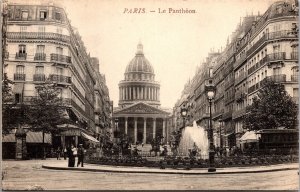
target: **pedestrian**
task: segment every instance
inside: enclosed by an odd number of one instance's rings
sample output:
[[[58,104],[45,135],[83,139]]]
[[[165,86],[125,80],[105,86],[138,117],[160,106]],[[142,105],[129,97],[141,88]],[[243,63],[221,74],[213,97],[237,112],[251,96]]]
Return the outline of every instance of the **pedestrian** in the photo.
[[[73,144],[72,144],[70,148],[68,150],[68,159],[69,157],[68,162],[68,167],[74,167],[75,163],[75,157],[74,152],[76,149]]]
[[[66,160],[67,154],[67,149],[68,148],[64,147],[64,151],[63,152],[64,156],[64,160]]]
[[[84,157],[84,149],[82,144],[79,144],[78,152],[77,153],[78,157],[77,168],[81,162],[81,167],[84,167],[83,163]]]
[[[62,160],[60,158],[61,154],[61,150],[59,146],[56,151],[57,160]]]

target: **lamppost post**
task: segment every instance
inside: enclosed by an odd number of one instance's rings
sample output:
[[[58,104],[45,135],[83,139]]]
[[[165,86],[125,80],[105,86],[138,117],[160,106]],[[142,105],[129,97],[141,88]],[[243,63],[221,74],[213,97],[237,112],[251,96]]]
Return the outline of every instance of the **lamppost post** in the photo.
[[[214,160],[215,153],[213,137],[212,119],[212,109],[211,111],[212,105],[212,100],[214,99],[215,93],[215,88],[210,79],[208,86],[207,84],[205,88],[206,90],[207,98],[209,102],[209,125],[208,129],[209,145],[209,163],[208,172],[215,172],[216,170]]]

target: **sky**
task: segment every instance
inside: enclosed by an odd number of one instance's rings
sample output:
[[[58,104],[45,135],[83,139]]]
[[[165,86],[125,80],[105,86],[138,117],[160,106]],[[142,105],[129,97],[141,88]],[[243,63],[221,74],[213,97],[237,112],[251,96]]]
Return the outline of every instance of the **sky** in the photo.
[[[138,42],[141,41],[144,48],[145,57],[149,60],[153,67],[156,75],[155,80],[160,82],[161,88],[161,106],[172,108],[180,96],[186,82],[195,75],[196,66],[201,65],[211,50],[217,51],[226,45],[227,39],[235,29],[237,25],[244,16],[258,13],[263,14],[274,0],[169,0],[169,1],[157,0],[61,0],[64,5],[72,26],[76,27],[81,35],[88,52],[94,57],[98,57],[100,61],[100,72],[106,75],[106,82],[109,88],[110,98],[114,102],[114,106],[118,106],[119,95],[118,82],[124,79],[124,73],[127,65],[135,55]],[[196,12],[187,14],[168,14],[168,8],[178,9],[187,8]],[[145,10],[145,13],[124,13],[125,9],[129,9],[140,8]],[[159,7],[161,10],[166,9],[167,13],[158,13]]]

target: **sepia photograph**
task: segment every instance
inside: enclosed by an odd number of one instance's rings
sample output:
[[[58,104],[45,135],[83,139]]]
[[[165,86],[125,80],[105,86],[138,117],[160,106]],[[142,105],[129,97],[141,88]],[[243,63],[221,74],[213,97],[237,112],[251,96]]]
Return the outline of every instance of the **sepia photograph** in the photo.
[[[1,187],[3,191],[25,190],[30,191],[84,190],[184,190],[225,190],[299,190],[299,79],[298,48],[299,0],[77,0],[0,0],[1,24],[2,105],[1,126],[1,169],[2,176]]]

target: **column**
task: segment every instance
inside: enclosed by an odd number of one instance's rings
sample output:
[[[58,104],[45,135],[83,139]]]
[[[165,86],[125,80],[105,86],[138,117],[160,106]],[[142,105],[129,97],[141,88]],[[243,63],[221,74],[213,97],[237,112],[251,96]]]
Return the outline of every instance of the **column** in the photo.
[[[126,89],[125,92],[126,96],[125,94],[125,100],[128,100],[128,87],[124,88]]]
[[[136,90],[134,86],[133,89],[133,99],[136,99]]]
[[[66,147],[65,140],[65,135],[61,135],[61,144],[62,150]]]
[[[150,87],[148,87],[148,100],[150,100]]]
[[[153,118],[153,139],[155,139],[156,135],[156,118]]]
[[[141,87],[141,99],[144,100],[144,87]]]
[[[158,87],[158,101],[160,101],[160,89]]]
[[[123,93],[122,97],[124,101],[125,99],[125,88],[123,87],[122,89]]]
[[[144,118],[144,125],[143,138],[143,143],[146,144],[146,124],[147,118]]]
[[[165,119],[163,119],[163,138],[164,136],[163,140],[165,143],[166,139],[166,136],[165,131],[166,133],[165,126]]]
[[[78,145],[78,136],[76,134],[75,139],[75,146],[77,149]]]
[[[157,99],[157,88],[155,86],[154,90],[155,90],[154,98],[155,102]]]
[[[129,100],[132,100],[131,89],[131,87],[129,87]]]
[[[140,99],[140,87],[138,85],[137,90],[137,99]]]
[[[137,117],[134,117],[134,144],[136,144],[137,140]]]
[[[125,117],[125,134],[128,135],[128,117]]]

